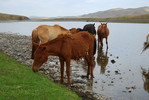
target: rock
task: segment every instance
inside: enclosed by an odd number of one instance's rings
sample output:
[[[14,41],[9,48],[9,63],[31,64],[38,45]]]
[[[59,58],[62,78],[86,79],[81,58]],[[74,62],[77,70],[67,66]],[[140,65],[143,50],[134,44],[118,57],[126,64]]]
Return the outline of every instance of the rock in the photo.
[[[115,60],[111,60],[111,62],[113,65],[116,61]]]

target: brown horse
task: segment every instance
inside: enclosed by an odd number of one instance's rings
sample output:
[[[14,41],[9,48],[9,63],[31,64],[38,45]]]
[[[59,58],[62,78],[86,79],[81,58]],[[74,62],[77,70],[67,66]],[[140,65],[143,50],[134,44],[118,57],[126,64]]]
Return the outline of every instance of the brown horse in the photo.
[[[41,44],[45,43],[54,39],[60,34],[69,34],[70,32],[70,31],[61,26],[57,25],[52,26],[48,25],[41,25],[39,26],[32,31],[32,53],[31,58],[34,59],[34,53],[37,48],[34,44],[33,46],[33,42],[36,43]]]
[[[72,33],[70,34],[74,34],[79,32],[82,31],[87,31],[88,32],[95,37],[96,36],[96,32],[95,27],[94,25],[96,24],[89,24],[85,25],[83,29],[79,28],[72,28],[68,30]],[[94,41],[94,56],[96,53],[96,38]]]
[[[32,70],[34,71],[38,71],[38,69],[42,64],[48,60],[48,56],[52,54],[59,57],[61,68],[61,83],[63,82],[64,68],[64,62],[66,62],[66,71],[68,79],[68,87],[70,87],[70,63],[71,59],[78,60],[79,58],[83,58],[87,61],[88,65],[87,77],[89,77],[90,74],[92,79],[93,77],[93,61],[94,40],[95,39],[94,36],[90,35],[89,33],[85,31],[82,31],[75,34],[62,34],[60,35],[55,39],[39,46],[35,52],[34,57],[34,62],[32,66]]]
[[[107,26],[107,23],[100,23],[102,24],[98,26],[98,31],[97,29],[98,37],[98,46],[100,41],[101,47],[103,47],[103,41],[104,37],[106,40],[107,50],[108,48],[108,42],[109,30]]]

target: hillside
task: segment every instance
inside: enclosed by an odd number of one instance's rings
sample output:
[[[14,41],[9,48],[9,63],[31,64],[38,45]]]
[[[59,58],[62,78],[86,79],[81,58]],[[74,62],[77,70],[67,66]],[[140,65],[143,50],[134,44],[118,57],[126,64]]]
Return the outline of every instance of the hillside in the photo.
[[[143,15],[132,15],[117,17],[111,17],[97,18],[88,18],[87,22],[88,21],[94,21],[97,22],[95,21],[99,22],[97,21],[101,22],[105,22],[103,21],[108,22],[120,22],[133,23],[149,23],[149,14],[145,14]]]
[[[25,16],[17,15],[8,14],[0,13],[0,20],[29,20],[29,18]]]
[[[86,14],[79,16],[76,17],[85,18],[90,18],[105,17],[117,17],[131,15],[140,15],[149,14],[149,7],[141,7],[139,8],[129,8],[127,9],[117,8],[104,11],[100,11],[93,13]]]
[[[132,23],[149,23],[149,14],[146,14],[142,15],[132,15],[117,17],[104,17],[90,18],[53,18],[41,19],[43,18],[36,19],[32,19],[30,20],[43,21],[80,21],[95,22],[117,22]]]

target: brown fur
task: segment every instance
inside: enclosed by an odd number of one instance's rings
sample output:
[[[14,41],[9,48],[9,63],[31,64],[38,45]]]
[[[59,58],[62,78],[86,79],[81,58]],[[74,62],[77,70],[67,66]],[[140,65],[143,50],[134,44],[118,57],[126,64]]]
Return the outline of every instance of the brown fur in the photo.
[[[72,28],[68,30],[72,33],[70,34],[74,34],[79,32],[82,33],[79,31],[84,31],[79,28],[75,29],[77,28]],[[96,38],[95,38],[94,43],[94,56],[96,53]],[[97,34],[95,34],[89,33],[95,37],[95,35]],[[88,31],[87,30],[87,32],[88,32]]]
[[[105,37],[107,46],[108,49],[108,42],[109,30],[107,26],[107,23],[100,23],[102,24],[98,26],[98,31],[97,29],[98,37],[98,46],[100,41],[101,47],[103,47],[103,40]]]
[[[69,34],[70,32],[70,31],[66,29],[61,26],[57,25],[52,26],[48,25],[41,25],[37,27],[37,28],[32,31],[32,53],[31,58],[34,59],[34,55],[33,57],[35,51],[37,48],[34,44],[33,46],[33,42],[40,44],[41,44],[45,43],[54,39],[60,34]]]
[[[73,34],[80,32],[81,31],[75,28],[72,28],[68,30]]]
[[[39,46],[36,51],[34,57],[34,62],[32,68],[33,71],[37,71],[40,66],[45,62],[47,61],[48,57],[52,52],[52,55],[58,56],[60,61],[61,67],[61,83],[63,82],[64,66],[64,62],[66,62],[66,71],[68,79],[68,87],[70,87],[70,63],[71,59],[78,60],[80,58],[85,58],[88,64],[88,69],[87,76],[91,75],[92,78],[93,76],[93,58],[94,40],[95,38],[87,32],[83,31],[82,31],[75,34],[67,35],[68,34],[63,35],[63,34],[58,36],[57,38],[53,40]]]

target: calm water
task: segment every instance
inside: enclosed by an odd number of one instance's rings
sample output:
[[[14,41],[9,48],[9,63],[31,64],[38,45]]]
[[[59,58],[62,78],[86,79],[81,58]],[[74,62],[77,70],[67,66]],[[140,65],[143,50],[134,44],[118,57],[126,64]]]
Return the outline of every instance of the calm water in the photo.
[[[98,49],[96,55],[95,62],[96,62],[94,70],[94,74],[95,78],[94,79],[91,87],[91,91],[109,96],[114,100],[149,100],[149,80],[144,80],[146,79],[142,76],[142,72],[141,67],[147,70],[149,69],[149,50],[147,50],[141,54],[140,54],[143,47],[143,43],[145,42],[146,38],[146,36],[149,32],[149,24],[142,24],[122,23],[109,23],[108,26],[110,30],[109,43],[109,48],[106,56],[106,51],[105,40],[104,43],[104,47],[102,50]],[[26,35],[31,35],[31,31],[38,26],[44,24],[51,25],[58,24],[68,29],[75,27],[76,28],[83,28],[84,25],[93,22],[13,22],[9,23],[0,23],[0,32],[9,32],[21,34]],[[95,22],[96,28],[97,28],[100,23]],[[112,61],[116,61],[113,64]]]

